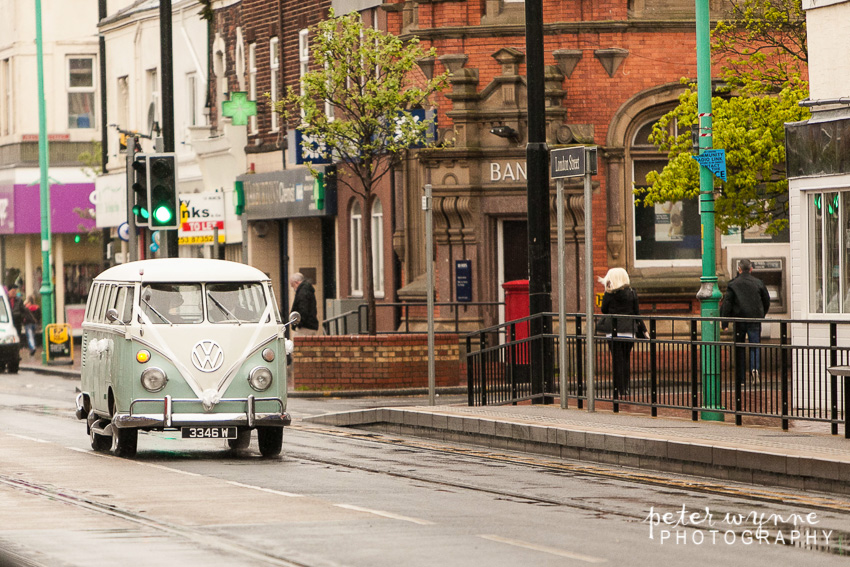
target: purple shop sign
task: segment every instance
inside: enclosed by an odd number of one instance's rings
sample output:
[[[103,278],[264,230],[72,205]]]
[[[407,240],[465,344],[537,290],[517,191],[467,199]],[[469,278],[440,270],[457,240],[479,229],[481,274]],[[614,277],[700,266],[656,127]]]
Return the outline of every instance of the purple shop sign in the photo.
[[[50,188],[51,222],[51,233],[78,233],[92,230],[95,226],[93,195],[95,188],[94,183],[78,183],[76,184],[54,184]],[[38,185],[19,185],[14,185],[14,193],[11,197],[9,217],[13,217],[11,229],[2,223],[2,210],[0,210],[0,233],[32,234],[41,232],[40,189]],[[2,200],[6,198],[5,187],[0,187],[0,208],[2,208]]]

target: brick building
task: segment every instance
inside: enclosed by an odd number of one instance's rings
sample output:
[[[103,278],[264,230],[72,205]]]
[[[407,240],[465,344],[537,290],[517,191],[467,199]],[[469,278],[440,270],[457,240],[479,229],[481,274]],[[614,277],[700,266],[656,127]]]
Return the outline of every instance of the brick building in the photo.
[[[701,251],[699,204],[694,200],[648,208],[635,205],[631,188],[645,183],[646,172],[662,168],[666,160],[646,139],[655,121],[674,106],[683,89],[680,78],[696,78],[695,20],[693,0],[582,0],[575,2],[543,0],[547,138],[550,147],[569,144],[598,145],[599,173],[595,176],[592,213],[595,277],[614,266],[626,267],[646,309],[697,310]],[[433,184],[439,301],[455,301],[455,267],[458,260],[470,260],[473,302],[501,301],[503,282],[527,278],[526,118],[525,6],[523,0],[452,1],[390,0],[382,6],[388,13],[389,30],[403,37],[418,36],[425,47],[437,47],[436,70],[451,71],[450,87],[438,99],[440,133],[450,148],[423,152],[404,171],[404,182],[397,195],[396,252],[402,260],[402,297],[424,299],[424,246],[419,196],[424,183]],[[566,215],[567,312],[582,310],[585,203],[580,178],[567,182]],[[779,256],[787,266],[788,244],[752,232],[724,238],[717,272],[726,274],[731,256],[745,254],[750,257]],[[552,274],[556,278],[557,246],[553,183],[551,188]],[[493,323],[489,310],[468,309],[469,327]],[[490,131],[497,126],[509,126],[517,135],[501,138]],[[712,17],[719,18],[726,2],[711,1]]]
[[[235,178],[244,185],[245,197],[243,259],[270,274],[283,309],[291,303],[287,282],[289,274],[300,271],[315,284],[320,320],[351,309],[362,302],[362,290],[356,264],[352,267],[350,249],[360,245],[354,225],[370,221],[377,230],[374,256],[383,276],[376,283],[377,298],[384,302],[393,300],[397,285],[393,278],[391,244],[392,239],[389,184],[378,189],[376,202],[366,214],[357,208],[354,196],[343,187],[326,186],[323,208],[316,203],[317,189],[307,168],[297,124],[288,124],[270,107],[266,93],[273,99],[282,98],[288,87],[298,88],[300,77],[311,68],[309,28],[327,16],[332,6],[338,15],[357,10],[368,25],[385,26],[386,16],[378,7],[381,0],[320,0],[309,2],[286,0],[217,0],[211,4],[214,11],[210,37],[213,66],[210,90],[212,128],[219,133],[234,134],[224,143],[237,152],[244,146],[244,170]],[[246,92],[249,100],[257,100],[257,113],[240,131],[221,115],[222,104],[234,92]],[[382,328],[395,325],[391,312],[384,310]],[[329,163],[318,168],[334,167]]]

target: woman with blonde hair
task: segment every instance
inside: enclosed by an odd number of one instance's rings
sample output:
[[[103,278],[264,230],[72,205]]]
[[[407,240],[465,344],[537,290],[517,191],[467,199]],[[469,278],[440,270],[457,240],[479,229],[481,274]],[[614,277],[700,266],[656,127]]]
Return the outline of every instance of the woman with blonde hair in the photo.
[[[635,333],[635,320],[606,317],[603,321],[601,330],[611,338],[615,321],[617,337],[624,340],[610,340],[609,345],[612,355],[614,390],[615,397],[630,395],[630,355],[634,345],[633,340]],[[636,291],[630,287],[630,277],[624,268],[611,268],[605,277],[599,279],[605,289],[601,309],[603,314],[610,315],[639,315],[639,304]]]

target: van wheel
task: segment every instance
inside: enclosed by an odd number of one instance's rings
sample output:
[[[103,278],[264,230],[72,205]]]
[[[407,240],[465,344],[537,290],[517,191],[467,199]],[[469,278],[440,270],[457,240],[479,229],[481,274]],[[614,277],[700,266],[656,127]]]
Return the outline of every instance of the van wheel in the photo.
[[[274,457],[280,454],[282,447],[283,428],[277,427],[261,427],[257,428],[258,446],[263,457]]]
[[[6,363],[4,363],[0,362],[0,373],[4,372],[6,369]]]
[[[240,426],[237,430],[237,437],[234,439],[228,439],[227,442],[230,449],[237,450],[243,450],[249,448],[251,437],[251,430]]]
[[[134,457],[137,451],[138,430],[133,428],[125,429],[113,428],[112,449],[115,455],[119,457],[128,458]]]
[[[89,428],[90,432],[91,446],[93,450],[100,452],[104,452],[109,451],[112,444],[112,438],[109,436],[96,433],[93,428]]]
[[[19,369],[19,362],[10,362],[12,363],[8,363],[7,367],[8,373],[13,374],[14,374],[18,373]]]

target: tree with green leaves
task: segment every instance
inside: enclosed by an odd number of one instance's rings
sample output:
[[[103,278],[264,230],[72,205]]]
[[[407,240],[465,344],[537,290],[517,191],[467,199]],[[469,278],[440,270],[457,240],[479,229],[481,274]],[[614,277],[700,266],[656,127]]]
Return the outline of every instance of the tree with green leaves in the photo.
[[[715,61],[720,60],[724,85],[717,89],[712,101],[712,127],[713,147],[726,151],[727,177],[715,198],[716,226],[724,231],[732,227],[746,228],[765,225],[768,233],[776,234],[788,226],[788,184],[785,175],[784,123],[808,119],[809,111],[797,103],[808,97],[808,83],[803,78],[807,63],[805,16],[799,0],[732,0],[728,19],[720,20],[712,33],[712,54]],[[648,187],[635,189],[636,200],[646,206],[699,196],[699,166],[693,158],[691,129],[698,128],[696,84],[691,83],[680,96],[678,106],[663,116],[655,125],[649,140],[660,150],[668,153],[669,161],[662,171],[647,174]]]
[[[338,17],[331,11],[328,18],[310,29],[310,50],[312,69],[303,76],[300,85],[289,88],[283,100],[274,102],[277,111],[283,113],[289,125],[295,123],[306,138],[318,141],[318,151],[324,159],[330,159],[337,163],[336,180],[347,187],[359,198],[363,217],[362,228],[363,290],[367,308],[367,331],[373,335],[376,329],[372,247],[372,230],[369,213],[378,184],[399,164],[410,148],[433,145],[426,137],[434,121],[416,119],[410,110],[427,107],[430,96],[446,86],[446,73],[429,79],[416,72],[418,59],[435,56],[434,49],[423,51],[416,38],[405,41],[365,25],[357,12]]]

